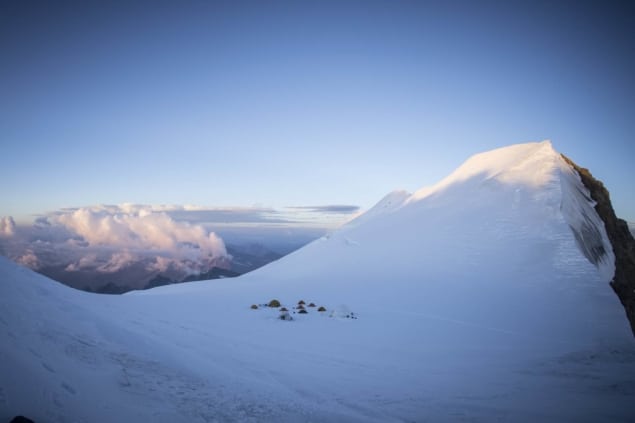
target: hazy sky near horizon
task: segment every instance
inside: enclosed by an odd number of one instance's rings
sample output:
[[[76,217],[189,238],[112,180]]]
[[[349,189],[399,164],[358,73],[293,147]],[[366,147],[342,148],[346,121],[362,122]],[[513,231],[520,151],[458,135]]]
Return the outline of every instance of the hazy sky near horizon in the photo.
[[[50,2],[25,0],[0,2],[0,214],[20,219],[33,214],[86,205],[133,203],[276,207],[352,205],[368,208],[393,189],[415,190],[438,181],[475,153],[511,144],[552,139],[555,148],[589,170],[609,188],[618,215],[635,222],[635,8],[627,2],[506,2],[408,1],[248,2],[175,1]]]

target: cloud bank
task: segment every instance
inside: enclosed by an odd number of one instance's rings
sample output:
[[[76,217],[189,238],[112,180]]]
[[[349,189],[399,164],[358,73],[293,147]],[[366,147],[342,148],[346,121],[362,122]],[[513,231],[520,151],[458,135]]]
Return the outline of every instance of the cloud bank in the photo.
[[[350,205],[327,205],[325,206],[288,206],[289,209],[303,210],[316,213],[331,214],[349,214],[356,213],[360,210],[360,206]]]
[[[10,217],[0,219],[0,245],[3,253],[15,261],[35,270],[50,268],[61,268],[66,272],[89,271],[104,274],[113,274],[129,268],[136,268],[135,276],[140,288],[158,273],[169,273],[173,277],[178,278],[207,271],[213,267],[226,267],[231,258],[227,253],[223,240],[213,232],[199,225],[174,220],[164,211],[156,207],[123,205],[88,207],[62,210],[37,219],[32,227],[17,227]]]
[[[181,259],[197,260],[203,257],[226,256],[224,242],[213,233],[206,231],[203,227],[184,222],[176,222],[164,212],[158,212],[148,208],[132,211],[123,208],[119,209],[105,208],[82,208],[71,212],[59,214],[48,219],[52,224],[62,226],[74,235],[78,237],[90,247],[108,248],[122,250],[128,253],[138,253],[162,256],[169,256]]]
[[[14,220],[10,216],[8,217],[4,217],[0,218],[0,237],[11,237],[11,236],[15,235],[15,230],[16,226]]]

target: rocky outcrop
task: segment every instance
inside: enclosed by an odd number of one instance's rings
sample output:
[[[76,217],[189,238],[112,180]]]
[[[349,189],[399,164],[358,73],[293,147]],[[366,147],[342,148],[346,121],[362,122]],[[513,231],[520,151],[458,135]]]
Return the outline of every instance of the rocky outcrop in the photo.
[[[601,181],[594,178],[588,169],[580,167],[567,157],[563,155],[564,160],[571,165],[579,175],[583,184],[589,191],[592,199],[596,202],[595,209],[604,223],[615,257],[615,271],[614,278],[610,283],[624,307],[634,335],[635,335],[635,240],[629,229],[627,222],[617,217],[612,206],[609,193]]]

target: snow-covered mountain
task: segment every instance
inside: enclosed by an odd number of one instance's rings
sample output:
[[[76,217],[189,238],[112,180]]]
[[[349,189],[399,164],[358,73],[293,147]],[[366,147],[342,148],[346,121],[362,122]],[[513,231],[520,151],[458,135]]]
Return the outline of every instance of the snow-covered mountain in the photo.
[[[146,421],[160,422],[295,421],[371,422],[412,421],[632,421],[635,416],[635,345],[622,307],[610,287],[615,258],[603,224],[577,174],[547,142],[517,145],[476,155],[437,185],[410,194],[394,191],[369,212],[334,233],[256,271],[235,279],[181,284],[118,296],[102,296],[73,290],[0,258],[0,421],[22,413],[38,422],[81,422]],[[275,297],[288,309],[293,321],[279,320],[279,310],[262,306]],[[328,309],[325,313],[307,305],[305,315],[295,308],[300,299]]]

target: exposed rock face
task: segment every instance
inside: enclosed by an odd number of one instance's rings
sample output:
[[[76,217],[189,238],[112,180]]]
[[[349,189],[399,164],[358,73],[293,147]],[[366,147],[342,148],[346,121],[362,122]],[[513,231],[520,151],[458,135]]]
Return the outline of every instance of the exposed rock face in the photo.
[[[596,203],[595,209],[603,221],[615,255],[615,275],[610,284],[624,306],[634,335],[635,335],[635,240],[629,229],[627,222],[616,217],[610,199],[609,193],[601,181],[594,178],[588,169],[580,167],[564,155],[564,159],[573,167],[580,176],[582,182],[589,191],[592,198]]]

